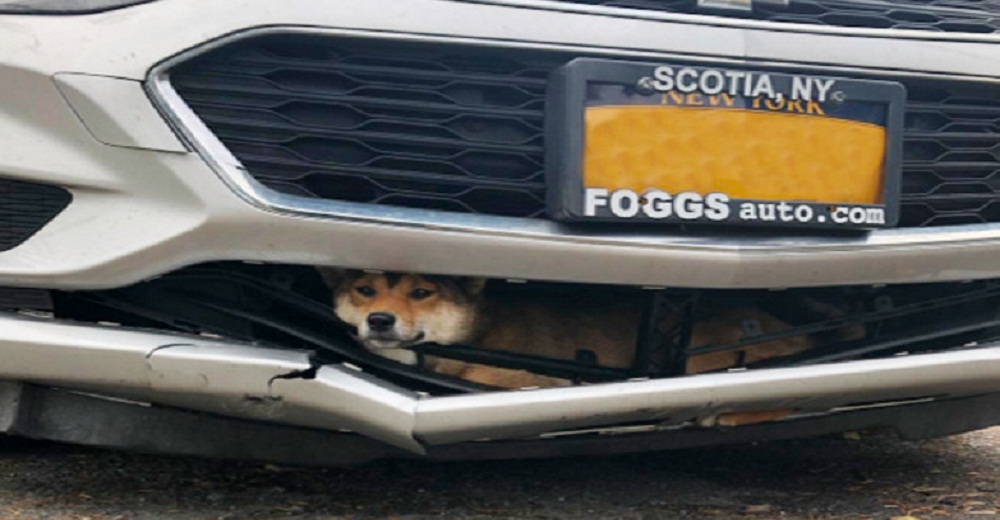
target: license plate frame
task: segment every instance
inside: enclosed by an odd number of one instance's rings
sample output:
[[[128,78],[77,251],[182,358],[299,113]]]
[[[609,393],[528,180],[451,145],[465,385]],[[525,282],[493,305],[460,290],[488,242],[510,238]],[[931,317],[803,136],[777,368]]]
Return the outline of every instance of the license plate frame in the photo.
[[[547,207],[550,218],[565,222],[587,222],[646,223],[809,228],[822,229],[869,229],[894,226],[898,222],[901,179],[903,128],[906,90],[899,82],[799,74],[789,74],[731,67],[697,66],[679,63],[627,62],[579,57],[551,73],[547,95],[546,156]],[[880,199],[865,203],[798,199],[781,200],[727,197],[728,215],[720,220],[721,206],[710,218],[705,213],[708,193],[701,193],[702,214],[693,218],[690,211],[680,215],[672,209],[667,216],[645,209],[614,214],[606,196],[601,207],[601,187],[584,186],[587,109],[609,107],[593,100],[593,85],[621,87],[620,91],[638,106],[659,106],[660,102],[636,100],[643,96],[653,99],[666,94],[656,86],[663,87],[667,82],[655,83],[663,66],[678,74],[686,70],[689,88],[695,75],[733,77],[747,75],[746,84],[767,75],[772,92],[791,102],[794,87],[799,87],[794,94],[801,97],[808,82],[829,82],[822,102],[847,115],[863,108],[872,114],[873,122],[884,129],[884,156],[882,162]],[[809,219],[747,219],[740,215],[746,204],[780,204],[809,207]],[[617,199],[619,209],[633,198],[627,192]],[[636,194],[640,207],[647,203],[646,191]],[[813,115],[813,121],[839,119],[835,117]],[[749,107],[756,96],[739,96]],[[739,93],[753,93],[744,85],[735,85]],[[675,90],[681,86],[674,75],[672,81]],[[681,204],[674,193],[670,204]],[[810,93],[818,99],[819,87]],[[713,203],[720,203],[721,196],[717,196]],[[690,195],[684,202],[691,205]],[[613,195],[615,190],[604,190]]]

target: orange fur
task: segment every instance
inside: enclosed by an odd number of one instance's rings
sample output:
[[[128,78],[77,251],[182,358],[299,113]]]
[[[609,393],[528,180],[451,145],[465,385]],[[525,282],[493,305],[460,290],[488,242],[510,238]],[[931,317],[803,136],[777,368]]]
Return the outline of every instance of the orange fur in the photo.
[[[596,355],[598,365],[625,368],[632,365],[644,303],[644,298],[611,293],[607,297],[583,298],[576,296],[531,296],[520,293],[485,300],[479,296],[483,281],[465,279],[465,290],[455,290],[430,277],[412,274],[394,275],[357,273],[345,282],[328,279],[335,288],[335,310],[343,320],[359,328],[359,339],[375,352],[411,364],[416,360],[401,356],[398,348],[422,342],[432,342],[444,345],[460,344],[567,360],[576,359],[578,350],[585,349]],[[737,343],[744,335],[742,324],[748,320],[758,321],[764,334],[779,331],[790,325],[752,306],[719,310],[712,318],[698,322],[693,326],[691,342],[693,347]],[[427,367],[438,372],[493,386],[508,388],[566,386],[570,381],[520,371],[443,359],[428,358]],[[735,367],[741,356],[746,363],[799,353],[814,346],[810,337],[800,336],[749,346],[741,352],[721,352],[692,357],[687,364],[687,373],[698,373]],[[392,313],[397,321],[390,340],[370,337],[365,326],[365,318],[375,312]],[[424,289],[432,294],[418,300],[411,297],[415,289]],[[665,330],[674,326],[678,317],[670,317],[660,326]],[[371,296],[359,293],[361,287],[370,288]]]

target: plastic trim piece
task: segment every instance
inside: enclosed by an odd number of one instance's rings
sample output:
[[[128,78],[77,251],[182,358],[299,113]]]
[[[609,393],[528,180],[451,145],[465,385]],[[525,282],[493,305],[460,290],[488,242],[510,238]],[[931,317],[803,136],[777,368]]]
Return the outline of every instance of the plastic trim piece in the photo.
[[[452,1],[476,4],[495,5],[527,9],[596,15],[617,18],[669,21],[669,22],[769,30],[777,32],[802,32],[826,34],[846,34],[877,38],[968,41],[998,41],[997,34],[946,32],[939,33],[922,30],[873,28],[819,25],[795,23],[778,23],[771,21],[735,18],[706,14],[691,14],[637,9],[633,8],[570,3],[557,0],[452,0]]]
[[[92,394],[0,381],[0,432],[37,439],[155,453],[264,461],[307,466],[353,465],[384,458],[413,458],[413,454],[356,434],[308,429],[229,418]],[[802,418],[797,420],[747,426],[737,429],[682,429],[602,435],[565,436],[556,441],[550,439],[474,442],[431,447],[425,456],[433,460],[528,459],[542,457],[621,453],[727,445],[892,427],[902,439],[913,440],[961,433],[1000,424],[1000,393],[979,396],[858,409]]]
[[[143,89],[141,82],[126,79],[73,73],[59,73],[52,76],[59,91],[93,137],[105,145],[170,152],[185,153],[189,151],[159,115]],[[115,107],[112,112],[103,107]]]

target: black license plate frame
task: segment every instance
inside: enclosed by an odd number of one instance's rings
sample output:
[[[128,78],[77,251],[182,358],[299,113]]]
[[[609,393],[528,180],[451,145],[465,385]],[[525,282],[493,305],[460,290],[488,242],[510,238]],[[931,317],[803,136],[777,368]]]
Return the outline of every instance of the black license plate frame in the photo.
[[[629,62],[587,58],[578,58],[551,73],[547,97],[546,156],[547,209],[550,217],[563,222],[592,222],[733,225],[838,229],[869,229],[895,226],[898,221],[901,183],[903,132],[906,91],[902,84],[890,81],[781,73],[749,69],[656,62]],[[882,200],[876,204],[849,204],[802,200],[779,201],[800,206],[808,206],[813,216],[804,222],[800,219],[748,220],[739,217],[741,204],[779,203],[771,200],[729,198],[729,216],[725,219],[679,216],[675,210],[670,216],[654,218],[642,211],[627,217],[617,215],[608,207],[587,207],[583,169],[585,141],[585,112],[588,107],[588,90],[592,85],[615,85],[638,96],[659,94],[651,83],[656,81],[659,67],[668,67],[677,73],[686,69],[705,75],[707,71],[754,75],[767,75],[774,91],[791,98],[793,87],[808,78],[818,81],[833,81],[836,89],[828,88],[824,103],[845,106],[866,104],[883,107],[884,120],[878,122],[886,129],[882,177]],[[644,200],[642,194],[638,194],[640,203]]]

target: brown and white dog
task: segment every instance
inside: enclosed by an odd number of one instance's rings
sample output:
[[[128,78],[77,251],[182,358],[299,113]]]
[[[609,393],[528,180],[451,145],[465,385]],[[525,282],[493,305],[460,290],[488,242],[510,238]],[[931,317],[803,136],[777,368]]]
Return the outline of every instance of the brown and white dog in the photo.
[[[426,342],[448,345],[456,344],[570,360],[575,359],[579,349],[584,348],[595,354],[599,366],[625,368],[632,365],[644,301],[642,297],[582,298],[578,295],[542,296],[515,293],[492,298],[484,294],[485,279],[386,273],[375,274],[349,270],[320,269],[334,293],[334,311],[341,320],[356,327],[358,341],[375,353],[403,363],[416,364],[417,357],[408,347]],[[757,321],[764,334],[779,331],[790,326],[777,318],[754,307],[731,307],[693,325],[691,343],[693,347],[737,343],[743,335],[743,324],[749,320]],[[492,386],[511,388],[565,386],[571,382],[522,371],[429,357],[425,361],[425,367],[437,372]],[[688,360],[687,373],[698,373],[735,367],[740,359],[746,363],[798,353],[815,346],[809,336],[797,336],[754,345],[740,351],[721,352],[696,356]],[[670,318],[661,327],[671,327]]]

